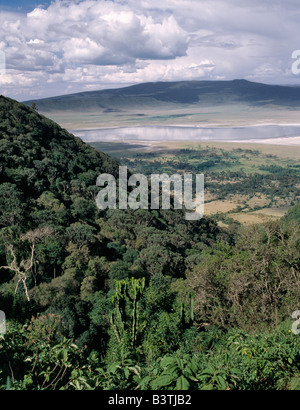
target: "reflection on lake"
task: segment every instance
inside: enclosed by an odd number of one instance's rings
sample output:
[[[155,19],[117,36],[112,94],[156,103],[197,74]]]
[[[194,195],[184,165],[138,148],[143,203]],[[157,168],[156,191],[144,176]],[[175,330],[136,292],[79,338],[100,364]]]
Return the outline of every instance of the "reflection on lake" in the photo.
[[[73,134],[79,137],[86,142],[105,142],[148,141],[218,141],[230,142],[237,141],[244,142],[248,141],[255,142],[261,142],[265,140],[272,142],[278,140],[289,138],[295,142],[300,140],[300,125],[255,125],[257,126],[214,128],[179,126],[142,126],[123,128],[106,128],[79,130],[70,130]]]

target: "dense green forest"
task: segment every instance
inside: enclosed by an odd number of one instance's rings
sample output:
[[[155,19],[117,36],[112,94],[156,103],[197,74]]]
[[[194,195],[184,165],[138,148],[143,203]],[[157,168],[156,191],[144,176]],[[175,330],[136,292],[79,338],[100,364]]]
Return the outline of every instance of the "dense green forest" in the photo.
[[[190,389],[242,390],[295,389],[300,388],[300,336],[292,333],[292,313],[299,308],[300,282],[300,206],[296,205],[279,221],[248,227],[221,228],[215,220],[206,217],[198,221],[186,221],[182,211],[136,210],[98,210],[95,200],[98,190],[96,179],[100,173],[110,173],[117,177],[119,162],[87,145],[32,109],[7,98],[0,97],[0,308],[7,316],[7,332],[0,337],[0,389],[25,390],[111,390],[155,390]]]

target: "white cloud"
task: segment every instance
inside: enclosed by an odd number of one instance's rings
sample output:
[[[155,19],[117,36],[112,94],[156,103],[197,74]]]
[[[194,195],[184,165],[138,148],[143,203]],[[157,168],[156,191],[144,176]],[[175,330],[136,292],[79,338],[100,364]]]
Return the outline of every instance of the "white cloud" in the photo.
[[[256,0],[165,0],[140,1],[134,0],[104,0],[64,1],[56,0],[47,8],[38,7],[27,14],[2,12],[0,16],[0,49],[5,52],[7,65],[6,76],[0,76],[0,92],[7,91],[11,97],[26,98],[30,92],[40,96],[45,96],[83,90],[117,86],[146,81],[171,81],[185,79],[227,79],[240,78],[277,83],[284,82],[297,82],[298,78],[291,74],[291,55],[294,49],[299,49],[298,41],[300,32],[299,23],[300,12],[297,0],[267,0],[263,2]]]

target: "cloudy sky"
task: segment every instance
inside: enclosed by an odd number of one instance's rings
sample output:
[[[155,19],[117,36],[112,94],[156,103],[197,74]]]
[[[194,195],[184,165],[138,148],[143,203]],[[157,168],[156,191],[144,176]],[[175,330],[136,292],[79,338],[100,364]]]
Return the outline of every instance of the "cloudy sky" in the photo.
[[[0,93],[21,100],[131,85],[137,83],[153,81],[202,80],[245,78],[252,81],[277,84],[300,84],[300,75],[292,74],[292,52],[300,48],[300,9],[299,0],[109,0],[76,0],[36,1],[0,0]]]

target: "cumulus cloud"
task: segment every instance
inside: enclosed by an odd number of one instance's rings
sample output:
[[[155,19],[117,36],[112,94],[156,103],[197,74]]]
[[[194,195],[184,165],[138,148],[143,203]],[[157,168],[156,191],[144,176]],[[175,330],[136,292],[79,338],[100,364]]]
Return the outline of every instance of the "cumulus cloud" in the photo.
[[[178,24],[173,16],[161,19],[148,16],[129,10],[125,7],[108,1],[87,1],[79,3],[57,2],[51,4],[48,9],[37,8],[14,22],[9,15],[4,17],[1,36],[7,42],[8,50],[15,51],[16,44],[28,51],[27,45],[38,45],[33,54],[40,55],[44,48],[54,53],[61,53],[68,63],[81,63],[101,65],[114,64],[121,64],[138,59],[172,59],[186,54],[188,43],[188,35]]]
[[[267,0],[263,2],[256,0],[163,0],[113,0],[57,0],[46,7],[40,6],[26,13],[2,11],[0,15],[0,49],[6,56],[6,75],[0,75],[0,91],[16,98],[26,98],[33,94],[39,97],[93,89],[106,88],[147,81],[167,81],[197,79],[222,79],[245,78],[257,81],[279,83],[297,82],[297,78],[291,73],[291,55],[293,50],[298,49],[300,9],[297,0]]]

